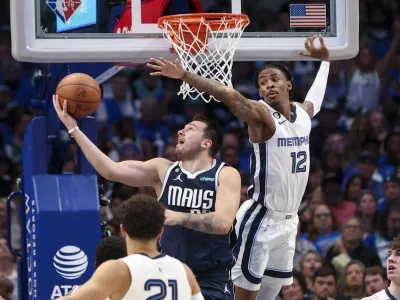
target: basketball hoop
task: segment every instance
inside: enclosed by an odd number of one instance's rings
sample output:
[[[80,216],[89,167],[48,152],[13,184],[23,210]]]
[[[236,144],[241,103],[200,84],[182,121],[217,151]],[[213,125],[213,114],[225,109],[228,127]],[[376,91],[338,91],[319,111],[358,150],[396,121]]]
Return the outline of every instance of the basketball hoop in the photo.
[[[245,28],[250,22],[247,15],[240,14],[218,13],[198,13],[196,14],[189,14],[165,16],[158,19],[158,25],[163,31],[164,38],[169,41],[172,45],[171,51],[177,53],[183,68],[204,77],[216,80],[227,86],[232,86],[231,80],[232,74],[231,74],[233,59],[237,44],[242,35]],[[202,92],[184,82],[178,95],[182,94],[184,99],[188,96],[194,100],[200,97],[205,101],[209,103],[212,99],[219,101],[212,96],[207,96]]]

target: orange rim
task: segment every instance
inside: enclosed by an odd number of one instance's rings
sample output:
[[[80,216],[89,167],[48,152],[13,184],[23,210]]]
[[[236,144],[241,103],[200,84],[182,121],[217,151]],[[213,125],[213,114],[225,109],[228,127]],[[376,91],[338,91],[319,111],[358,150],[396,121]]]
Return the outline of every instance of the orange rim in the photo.
[[[194,13],[192,14],[184,14],[165,16],[158,19],[158,28],[164,28],[163,25],[165,22],[172,26],[173,28],[177,28],[181,22],[181,20],[187,25],[194,28],[198,28],[201,22],[207,23],[214,30],[218,30],[221,24],[226,24],[226,28],[231,29],[237,27],[236,23],[239,19],[245,21],[239,27],[244,27],[248,25],[250,21],[248,16],[244,14],[218,13]]]

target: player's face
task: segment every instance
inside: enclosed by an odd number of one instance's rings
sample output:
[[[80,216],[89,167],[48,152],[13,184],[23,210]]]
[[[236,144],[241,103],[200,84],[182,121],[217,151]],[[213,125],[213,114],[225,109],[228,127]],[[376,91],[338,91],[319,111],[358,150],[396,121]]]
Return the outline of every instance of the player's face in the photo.
[[[282,287],[282,300],[299,300],[303,299],[304,295],[304,293],[299,283],[296,278],[293,278],[293,282],[291,285]]]
[[[370,296],[382,290],[387,287],[387,282],[383,280],[382,276],[378,274],[374,275],[366,275],[365,278],[365,282],[366,296]]]
[[[258,78],[259,90],[259,94],[264,100],[268,104],[272,107],[280,106],[279,105],[281,101],[289,101],[289,92],[292,88],[292,84],[279,69],[269,68],[271,69],[265,69],[261,71]]]
[[[178,140],[176,148],[176,153],[179,159],[187,159],[192,158],[201,153],[203,147],[211,147],[211,140],[204,138],[204,131],[207,125],[205,123],[198,121],[193,121],[185,126],[182,130],[178,131]]]
[[[400,285],[400,249],[389,249],[388,251],[387,266],[387,274],[388,280],[393,281],[398,285],[399,283]]]

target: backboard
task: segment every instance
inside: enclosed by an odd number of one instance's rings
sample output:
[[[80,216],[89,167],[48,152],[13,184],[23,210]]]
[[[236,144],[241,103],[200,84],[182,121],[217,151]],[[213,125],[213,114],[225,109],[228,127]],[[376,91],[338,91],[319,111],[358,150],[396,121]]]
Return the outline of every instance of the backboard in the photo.
[[[164,57],[172,60],[177,56],[170,51],[171,45],[163,38],[162,31],[157,25],[158,18],[163,15],[204,12],[243,13],[249,16],[250,22],[238,44],[234,57],[235,61],[292,60],[305,60],[296,53],[302,50],[305,37],[321,33],[325,36],[325,42],[330,49],[334,60],[354,57],[358,51],[359,32],[358,0],[193,0],[20,0],[11,2],[12,53],[16,60],[30,62],[123,62],[144,63],[151,57]]]

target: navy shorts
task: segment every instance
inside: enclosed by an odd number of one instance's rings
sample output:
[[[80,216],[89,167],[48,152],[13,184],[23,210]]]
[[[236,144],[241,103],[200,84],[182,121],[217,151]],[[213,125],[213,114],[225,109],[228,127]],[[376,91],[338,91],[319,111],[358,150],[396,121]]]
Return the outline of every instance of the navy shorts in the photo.
[[[201,280],[197,279],[203,296],[205,300],[234,300],[234,292],[233,283],[231,280],[215,279],[205,279]]]

